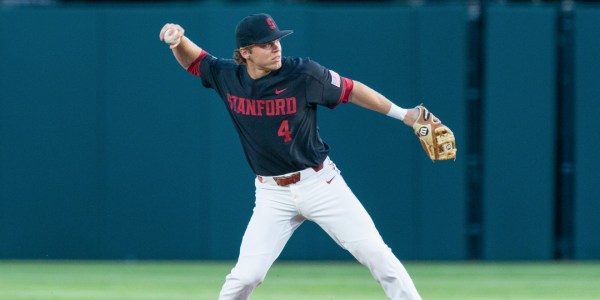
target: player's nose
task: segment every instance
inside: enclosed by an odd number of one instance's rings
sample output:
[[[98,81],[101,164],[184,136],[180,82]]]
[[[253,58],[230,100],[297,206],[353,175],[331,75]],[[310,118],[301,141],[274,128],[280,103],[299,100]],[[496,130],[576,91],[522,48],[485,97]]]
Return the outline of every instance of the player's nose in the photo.
[[[281,47],[280,40],[276,40],[272,42],[271,50],[275,52],[279,51],[280,49],[281,51]]]

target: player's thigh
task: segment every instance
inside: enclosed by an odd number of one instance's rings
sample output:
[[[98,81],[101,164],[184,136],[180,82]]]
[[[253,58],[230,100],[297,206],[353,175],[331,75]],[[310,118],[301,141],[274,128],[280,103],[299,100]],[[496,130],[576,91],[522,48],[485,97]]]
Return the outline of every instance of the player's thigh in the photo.
[[[289,194],[276,189],[262,188],[257,185],[256,196],[256,203],[251,217],[243,237],[240,252],[240,256],[273,253],[277,255],[285,245],[293,233],[304,221],[303,217],[299,216]]]
[[[327,176],[315,185],[315,192],[311,195],[309,219],[315,222],[333,238],[336,242],[344,247],[344,244],[361,240],[371,240],[381,238],[372,219],[366,210],[348,186],[340,173],[332,180],[328,181]]]

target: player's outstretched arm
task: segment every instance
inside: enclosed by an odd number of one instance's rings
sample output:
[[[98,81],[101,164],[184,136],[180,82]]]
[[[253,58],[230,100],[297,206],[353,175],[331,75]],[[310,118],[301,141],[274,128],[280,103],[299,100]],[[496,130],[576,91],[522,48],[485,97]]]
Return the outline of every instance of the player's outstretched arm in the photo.
[[[165,34],[168,30],[172,30],[172,32],[176,32],[169,38],[177,42],[170,44],[170,48],[171,48],[176,59],[183,68],[186,69],[196,60],[203,50],[184,35],[185,31],[179,24],[168,23],[164,25],[159,34],[160,41],[164,41],[169,44],[165,38]]]
[[[418,117],[419,113],[418,109],[414,108],[405,110],[398,117],[395,113],[397,109],[403,110],[394,104],[384,96],[359,81],[354,81],[354,85],[350,97],[349,101],[364,108],[368,109],[400,119],[408,126],[412,126]]]

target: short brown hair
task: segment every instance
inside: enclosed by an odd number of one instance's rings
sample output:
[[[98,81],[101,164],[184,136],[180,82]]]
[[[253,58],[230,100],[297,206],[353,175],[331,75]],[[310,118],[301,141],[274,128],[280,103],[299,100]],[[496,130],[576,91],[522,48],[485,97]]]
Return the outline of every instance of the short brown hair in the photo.
[[[235,49],[233,53],[233,58],[238,65],[246,64],[246,59],[241,55],[240,50],[241,49],[245,49],[250,53],[252,53],[252,45],[237,49]]]

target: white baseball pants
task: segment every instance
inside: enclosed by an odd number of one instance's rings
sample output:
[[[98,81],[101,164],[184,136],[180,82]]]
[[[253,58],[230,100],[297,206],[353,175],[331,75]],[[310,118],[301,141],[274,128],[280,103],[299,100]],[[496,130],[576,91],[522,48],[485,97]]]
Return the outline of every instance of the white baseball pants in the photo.
[[[389,299],[421,299],[410,277],[402,264],[383,241],[371,218],[362,205],[349,188],[333,162],[327,157],[323,169],[317,172],[311,168],[301,171],[301,181],[284,187],[277,185],[272,177],[262,177],[256,180],[256,201],[254,210],[242,240],[238,262],[227,277],[220,294],[219,300],[248,300],[253,291],[264,279],[269,269],[280,254],[295,230],[306,220],[314,221],[342,247],[347,250],[362,264],[366,266],[383,289]]]

